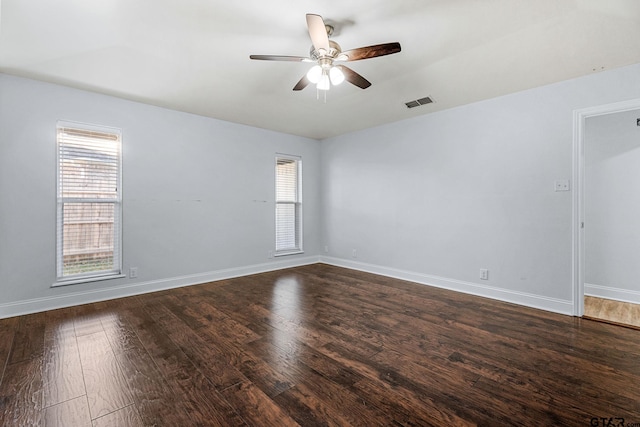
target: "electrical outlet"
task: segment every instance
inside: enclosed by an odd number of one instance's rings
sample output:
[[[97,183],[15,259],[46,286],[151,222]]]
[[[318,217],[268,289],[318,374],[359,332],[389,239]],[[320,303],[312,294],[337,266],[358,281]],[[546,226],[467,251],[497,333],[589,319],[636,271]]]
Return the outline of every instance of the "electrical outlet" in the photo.
[[[324,252],[327,253],[329,252],[329,248],[326,244],[324,247]]]
[[[570,181],[568,180],[556,180],[555,183],[555,191],[557,192],[570,191]]]
[[[129,277],[132,278],[137,278],[138,276],[138,267],[130,267],[129,273]]]
[[[480,269],[480,276],[479,276],[481,280],[488,280],[489,278],[489,270],[487,269]]]
[[[273,256],[273,252],[272,250],[268,250],[267,253],[267,255],[269,259],[273,258],[274,254]]]
[[[357,251],[356,249],[352,249],[352,256],[353,258],[357,258]]]

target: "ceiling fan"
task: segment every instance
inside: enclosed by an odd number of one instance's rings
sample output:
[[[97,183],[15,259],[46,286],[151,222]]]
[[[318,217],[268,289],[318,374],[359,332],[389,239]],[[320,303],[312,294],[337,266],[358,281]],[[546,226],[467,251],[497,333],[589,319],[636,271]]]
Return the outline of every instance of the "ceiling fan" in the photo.
[[[397,42],[375,45],[342,51],[340,46],[334,41],[329,39],[333,32],[333,26],[326,24],[321,16],[314,14],[307,14],[306,19],[309,33],[312,43],[309,57],[272,55],[250,55],[250,59],[262,60],[302,62],[316,63],[300,80],[294,87],[294,91],[302,90],[310,84],[316,84],[316,89],[325,91],[329,90],[331,86],[340,84],[345,80],[364,90],[372,85],[366,78],[340,63],[367,59],[401,52],[401,45]]]

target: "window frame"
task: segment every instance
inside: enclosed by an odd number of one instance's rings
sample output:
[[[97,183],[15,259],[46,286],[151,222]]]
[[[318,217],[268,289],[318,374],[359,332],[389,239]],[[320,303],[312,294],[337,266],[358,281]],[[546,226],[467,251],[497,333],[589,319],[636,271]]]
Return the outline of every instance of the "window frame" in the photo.
[[[278,153],[276,152],[274,168],[274,197],[275,201],[274,206],[274,257],[284,256],[304,253],[303,244],[303,212],[302,189],[302,157],[300,156]],[[279,204],[285,204],[289,205],[293,204],[295,207],[295,221],[297,225],[295,228],[295,239],[297,246],[293,248],[282,249],[278,249],[277,235],[278,229],[278,221],[277,210]],[[288,201],[278,201],[278,161],[282,159],[296,162],[296,199],[294,202]]]
[[[122,130],[118,128],[70,121],[58,121],[56,125],[56,280],[52,287],[92,282],[127,277],[123,273],[123,254],[122,213],[123,209],[122,196],[122,154],[123,141]],[[99,199],[62,197],[62,190],[61,180],[62,176],[61,165],[61,140],[59,136],[61,128],[75,129],[79,131],[103,133],[117,135],[118,143],[116,182],[116,199],[98,200]],[[112,270],[96,270],[84,273],[64,275],[64,235],[63,231],[64,223],[63,210],[66,203],[109,203],[114,205],[113,255],[114,261]]]

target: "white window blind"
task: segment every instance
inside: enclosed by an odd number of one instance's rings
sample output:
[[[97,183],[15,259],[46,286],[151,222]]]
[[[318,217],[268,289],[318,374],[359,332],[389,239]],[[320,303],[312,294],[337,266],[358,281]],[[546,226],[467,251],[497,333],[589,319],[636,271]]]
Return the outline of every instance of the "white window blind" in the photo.
[[[58,162],[57,201],[57,281],[121,274],[121,193],[120,189],[121,173],[121,131],[111,129],[105,130],[86,129],[59,124],[57,130]]]
[[[301,173],[301,159],[289,157],[276,157],[276,164],[276,254],[282,254],[302,251],[302,240],[301,236],[302,224],[301,187],[300,179]]]

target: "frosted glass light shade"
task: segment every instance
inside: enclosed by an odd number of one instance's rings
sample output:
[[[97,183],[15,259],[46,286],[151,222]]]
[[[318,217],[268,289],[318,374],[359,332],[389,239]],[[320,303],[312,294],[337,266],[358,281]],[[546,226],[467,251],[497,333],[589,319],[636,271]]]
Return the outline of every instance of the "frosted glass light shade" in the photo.
[[[337,67],[332,67],[330,70],[329,74],[331,82],[334,85],[338,85],[342,83],[345,79],[345,77],[342,71]]]
[[[318,84],[321,79],[323,72],[322,73],[322,68],[318,65],[314,65],[307,73],[306,77],[310,82],[316,84],[317,82]]]

